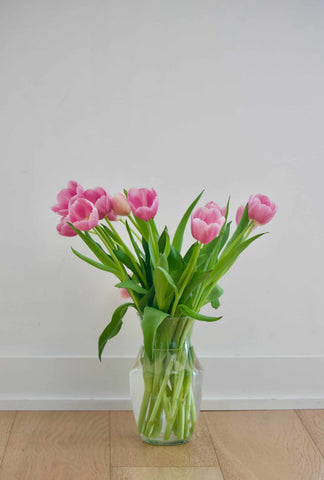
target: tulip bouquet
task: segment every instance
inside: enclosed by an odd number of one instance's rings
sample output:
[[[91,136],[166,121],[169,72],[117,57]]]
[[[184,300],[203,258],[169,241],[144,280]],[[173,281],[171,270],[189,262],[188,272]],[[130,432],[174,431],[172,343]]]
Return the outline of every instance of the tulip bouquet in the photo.
[[[83,261],[101,270],[114,274],[119,280],[116,286],[122,290],[122,295],[130,300],[121,304],[113,313],[110,322],[99,337],[98,348],[99,360],[108,341],[120,331],[123,318],[128,308],[133,308],[139,313],[144,341],[144,345],[140,359],[143,375],[144,393],[136,416],[139,432],[144,440],[154,442],[154,438],[166,443],[172,438],[174,444],[189,440],[196,422],[197,406],[193,390],[194,372],[193,367],[194,355],[190,341],[194,320],[210,322],[220,320],[220,316],[207,316],[199,311],[207,304],[218,310],[223,291],[218,282],[247,247],[264,233],[252,234],[255,228],[270,221],[278,208],[268,197],[260,194],[250,196],[248,202],[237,210],[236,219],[237,226],[230,236],[229,203],[222,208],[212,201],[196,209],[202,193],[193,201],[184,214],[172,238],[166,226],[160,233],[154,220],[159,206],[157,194],[154,189],[134,188],[111,196],[101,187],[86,190],[76,182],[71,182],[57,195],[57,204],[51,209],[62,217],[57,227],[58,233],[64,236],[79,236],[93,254],[91,258],[72,248],[73,253]],[[183,235],[190,218],[191,232],[194,241],[188,250],[182,255]],[[122,239],[121,228],[126,230],[127,240]]]

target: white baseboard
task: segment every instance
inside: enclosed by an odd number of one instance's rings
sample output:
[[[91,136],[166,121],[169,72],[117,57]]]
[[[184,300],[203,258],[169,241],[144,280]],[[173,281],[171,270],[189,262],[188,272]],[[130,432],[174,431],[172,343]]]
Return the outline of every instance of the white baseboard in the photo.
[[[105,357],[101,363],[95,357],[0,357],[0,410],[127,410],[131,408],[129,394],[128,373],[135,359],[128,357]],[[199,357],[204,369],[204,380],[202,409],[207,410],[281,409],[303,409],[324,408],[324,356],[266,356],[252,357],[231,356],[227,357]]]

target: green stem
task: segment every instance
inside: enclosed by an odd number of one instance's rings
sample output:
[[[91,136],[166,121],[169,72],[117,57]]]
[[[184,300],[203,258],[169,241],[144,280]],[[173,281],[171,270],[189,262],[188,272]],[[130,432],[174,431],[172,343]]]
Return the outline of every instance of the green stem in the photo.
[[[184,290],[191,278],[195,270],[196,265],[200,251],[201,247],[201,243],[197,243],[193,253],[184,272],[184,278],[181,277],[179,282],[181,286],[178,292],[175,297],[171,312],[171,316],[173,316],[174,315],[178,304]]]
[[[99,228],[95,227],[94,229],[97,234],[109,252],[116,266],[120,273],[120,277],[119,275],[120,280],[125,281],[129,279],[129,276],[126,271],[124,267],[121,263],[116,256],[114,252],[114,246],[109,238],[103,234]],[[137,297],[135,293],[131,290],[130,289],[129,293],[136,306],[136,307],[139,312],[141,311],[139,306]]]
[[[154,423],[155,419],[156,416],[160,407],[161,402],[162,402],[166,386],[169,380],[169,377],[174,364],[174,358],[171,358],[167,367],[165,371],[164,377],[161,385],[159,393],[155,401],[155,402],[151,415],[147,424],[147,428],[146,431],[149,432]]]
[[[122,247],[122,248],[131,261],[135,269],[138,276],[141,281],[143,286],[147,288],[148,286],[145,277],[138,264],[136,259],[125,243],[123,241],[116,230],[113,226],[109,219],[105,217],[107,223],[110,228],[114,234],[118,241],[119,246]]]

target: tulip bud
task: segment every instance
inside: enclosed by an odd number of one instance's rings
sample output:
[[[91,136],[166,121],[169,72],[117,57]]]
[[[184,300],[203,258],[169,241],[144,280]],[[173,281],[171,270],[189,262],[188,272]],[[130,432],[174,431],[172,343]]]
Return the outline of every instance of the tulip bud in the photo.
[[[130,214],[131,210],[129,203],[124,193],[120,192],[111,197],[112,206],[113,210],[116,215],[124,216],[128,216]]]
[[[245,207],[244,205],[240,205],[242,206],[238,207],[236,214],[236,221],[237,225],[240,223]]]

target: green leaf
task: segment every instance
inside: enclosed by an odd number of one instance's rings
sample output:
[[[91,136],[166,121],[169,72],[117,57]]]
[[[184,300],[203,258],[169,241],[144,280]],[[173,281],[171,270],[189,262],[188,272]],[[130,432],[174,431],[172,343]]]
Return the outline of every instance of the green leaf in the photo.
[[[224,290],[218,285],[215,285],[215,286],[209,296],[207,304],[209,302],[210,302],[212,307],[216,309],[219,308],[220,304],[219,297],[223,294]]]
[[[122,263],[134,273],[136,273],[136,269],[132,260],[122,249],[118,248],[114,250],[114,252],[119,261]]]
[[[173,289],[176,294],[178,290],[178,289],[173,279],[169,273],[163,268],[159,266],[157,266],[156,269],[157,270],[163,274],[163,275],[166,279],[171,288]]]
[[[184,290],[180,300],[184,303],[187,303],[187,299],[198,286],[205,280],[209,278],[211,272],[209,271],[199,272],[201,271],[196,271],[193,275],[190,281]]]
[[[156,332],[157,329],[164,319],[169,316],[169,314],[154,308],[150,307],[145,307],[142,322],[142,327],[144,339],[144,344],[145,352],[151,360],[153,356],[153,349]]]
[[[168,259],[169,271],[172,275],[173,273],[174,272],[181,272],[185,267],[186,266],[179,252],[172,246],[171,245],[170,252],[167,259]]]
[[[203,315],[196,312],[191,309],[185,305],[181,304],[177,306],[181,311],[183,313],[187,316],[191,317],[191,318],[202,321],[206,321],[210,322],[219,320],[223,317],[212,317]]]
[[[248,208],[248,203],[247,203],[243,212],[242,217],[234,233],[231,238],[228,242],[225,248],[224,252],[228,250],[231,246],[238,238],[243,232],[245,230],[249,223]]]
[[[153,276],[153,281],[155,290],[155,294],[158,308],[162,311],[166,306],[166,300],[168,288],[169,286],[168,281],[164,274],[163,275],[163,270],[158,267],[154,269]]]
[[[102,353],[107,341],[117,335],[121,328],[122,324],[122,320],[129,306],[135,307],[134,303],[124,303],[118,307],[113,314],[110,322],[107,326],[103,331],[99,338],[98,343],[98,353],[99,359],[101,362]]]
[[[148,224],[149,223],[135,216],[134,217],[134,223],[135,223],[138,230],[142,236],[146,241],[148,241],[149,235]]]
[[[138,258],[141,263],[143,262],[143,253],[139,247],[134,237],[130,227],[127,221],[126,221],[125,225],[132,244]]]
[[[258,238],[264,235],[265,233],[260,234],[256,235],[245,241],[236,245],[231,252],[224,255],[224,253],[221,257],[213,270],[211,277],[216,282],[224,275],[235,262],[241,253],[254,241]]]
[[[148,290],[144,288],[139,285],[134,280],[130,279],[119,283],[114,286],[116,287],[129,289],[135,291],[136,293],[143,294],[147,294],[148,292]]]
[[[159,238],[158,243],[159,252],[162,253],[164,253],[167,257],[170,251],[170,240],[167,227],[165,227],[162,233]]]
[[[183,259],[185,264],[187,265],[189,262],[192,256],[193,252],[196,248],[197,242],[194,242],[189,248],[186,253]]]
[[[184,231],[189,218],[192,211],[200,199],[204,191],[202,191],[192,203],[186,211],[179,224],[176,231],[172,242],[172,246],[175,248],[180,252],[181,250],[183,239]]]
[[[115,268],[115,264],[111,258],[102,248],[97,242],[95,242],[88,232],[84,232],[84,233],[75,228],[70,222],[69,224],[78,235],[95,255],[102,263],[108,266]]]
[[[119,272],[113,267],[111,267],[98,262],[82,254],[71,247],[72,252],[79,258],[89,264],[99,269],[110,272],[114,274],[116,274]]]

